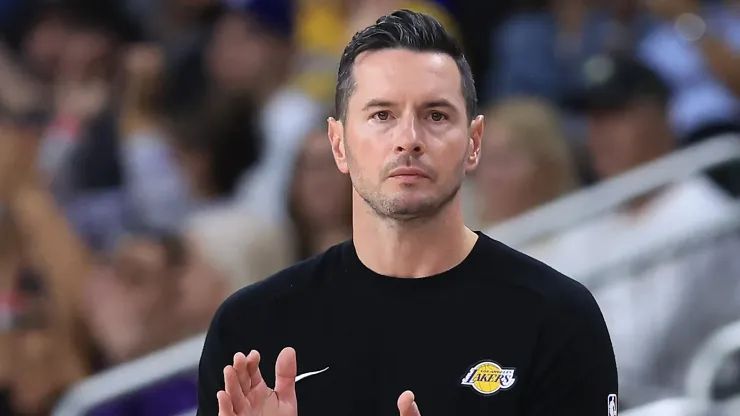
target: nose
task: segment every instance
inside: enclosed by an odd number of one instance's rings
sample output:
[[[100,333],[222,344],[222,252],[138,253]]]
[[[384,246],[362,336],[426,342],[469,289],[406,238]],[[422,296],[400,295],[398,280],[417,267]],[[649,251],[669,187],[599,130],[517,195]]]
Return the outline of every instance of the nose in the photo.
[[[401,125],[397,132],[395,150],[396,154],[408,153],[415,156],[419,156],[425,153],[426,147],[423,138],[423,132],[421,131],[416,118],[412,116],[407,118]]]

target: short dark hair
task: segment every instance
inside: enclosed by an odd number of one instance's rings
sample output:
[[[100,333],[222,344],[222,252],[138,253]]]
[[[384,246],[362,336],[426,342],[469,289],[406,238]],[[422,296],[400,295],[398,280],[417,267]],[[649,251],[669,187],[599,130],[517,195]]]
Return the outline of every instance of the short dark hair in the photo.
[[[477,97],[471,68],[459,44],[444,28],[436,19],[428,15],[403,9],[379,18],[376,23],[356,33],[346,47],[340,61],[335,99],[337,117],[342,120],[346,119],[348,102],[354,88],[354,82],[352,78],[352,71],[357,57],[364,52],[388,49],[405,49],[421,52],[438,52],[446,54],[454,59],[460,72],[461,78],[461,87],[465,100],[467,113],[471,121],[476,115]]]
[[[202,108],[197,108],[195,114],[187,112],[172,116],[174,122],[172,129],[178,147],[183,150],[202,154],[209,163],[211,185],[216,196],[221,197],[231,196],[235,193],[243,175],[260,161],[263,154],[264,142],[263,132],[259,124],[259,107],[249,97],[235,96],[208,98],[202,104]]]

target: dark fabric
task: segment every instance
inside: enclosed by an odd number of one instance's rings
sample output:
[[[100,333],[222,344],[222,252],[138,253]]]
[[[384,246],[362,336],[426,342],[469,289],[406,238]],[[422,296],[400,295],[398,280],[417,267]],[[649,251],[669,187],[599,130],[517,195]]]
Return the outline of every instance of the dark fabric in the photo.
[[[402,391],[413,390],[422,415],[581,416],[607,414],[609,394],[617,394],[617,373],[614,354],[603,317],[588,289],[542,264],[479,233],[479,240],[465,261],[447,272],[425,278],[407,279],[380,275],[365,267],[359,259],[352,242],[346,242],[234,294],[218,309],[207,336],[199,368],[199,416],[217,416],[216,393],[224,388],[223,367],[232,363],[234,353],[258,350],[262,358],[260,369],[269,387],[275,384],[274,366],[278,353],[288,345],[297,351],[298,374],[328,369],[296,383],[300,415],[398,415],[396,403]],[[475,380],[484,383],[476,387],[467,384]]]
[[[11,398],[10,391],[5,388],[0,388],[0,415],[7,416],[17,416],[17,413],[12,409],[11,404]]]
[[[114,110],[109,109],[94,119],[83,133],[83,137],[79,147],[75,150],[73,168],[73,182],[76,190],[82,192],[116,188],[122,186],[122,178],[118,148],[118,128]]]

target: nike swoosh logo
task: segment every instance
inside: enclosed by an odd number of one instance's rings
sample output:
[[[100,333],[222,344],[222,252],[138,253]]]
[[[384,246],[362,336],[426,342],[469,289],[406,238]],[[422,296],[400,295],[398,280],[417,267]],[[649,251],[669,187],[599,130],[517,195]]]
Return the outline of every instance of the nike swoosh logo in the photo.
[[[295,381],[296,382],[297,382],[307,377],[308,377],[322,373],[328,370],[330,368],[328,367],[324,368],[324,369],[316,371],[304,373],[296,376]]]

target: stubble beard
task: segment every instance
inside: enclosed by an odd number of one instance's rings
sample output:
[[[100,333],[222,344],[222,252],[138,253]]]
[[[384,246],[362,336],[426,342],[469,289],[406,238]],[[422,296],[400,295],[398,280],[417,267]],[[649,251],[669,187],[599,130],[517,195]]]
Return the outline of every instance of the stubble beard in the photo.
[[[387,195],[367,184],[362,174],[356,169],[351,168],[357,164],[348,148],[347,153],[350,170],[350,177],[354,190],[365,202],[370,209],[379,217],[401,223],[416,222],[436,217],[457,195],[461,189],[464,178],[462,160],[458,170],[461,174],[459,180],[444,189],[443,193],[423,198],[419,198],[414,195],[406,195],[405,190],[393,195]],[[408,193],[414,193],[413,189],[408,189]],[[409,188],[414,185],[408,185]]]

